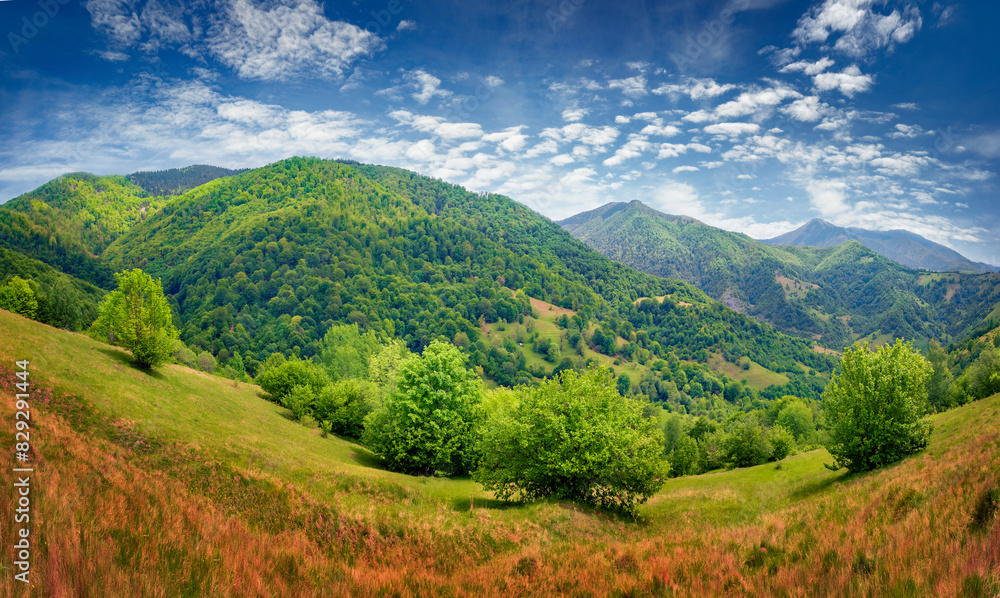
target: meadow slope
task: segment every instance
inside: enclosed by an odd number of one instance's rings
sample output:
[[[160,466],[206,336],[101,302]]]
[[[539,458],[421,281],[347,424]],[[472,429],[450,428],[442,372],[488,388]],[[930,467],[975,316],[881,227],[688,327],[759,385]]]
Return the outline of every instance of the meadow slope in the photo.
[[[513,506],[495,501],[471,481],[406,476],[385,471],[366,449],[291,421],[283,409],[261,399],[255,386],[235,383],[171,365],[151,374],[134,369],[127,354],[82,336],[55,329],[0,311],[0,445],[14,446],[14,361],[28,358],[31,373],[34,546],[31,588],[13,580],[11,524],[0,525],[0,595],[7,596],[496,596],[773,596],[996,596],[1000,589],[1000,527],[995,509],[1000,498],[1000,395],[937,416],[929,450],[882,471],[853,477],[823,468],[830,456],[820,449],[761,467],[669,480],[633,522],[556,501]],[[12,492],[13,451],[0,451],[3,486]],[[0,499],[0,521],[13,521],[13,501]]]

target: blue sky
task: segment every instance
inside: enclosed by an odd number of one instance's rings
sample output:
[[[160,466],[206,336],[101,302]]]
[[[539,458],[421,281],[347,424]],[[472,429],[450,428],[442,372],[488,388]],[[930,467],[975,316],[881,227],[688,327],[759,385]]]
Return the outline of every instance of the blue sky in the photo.
[[[1000,208],[997,197],[1000,162],[1000,55],[993,31],[1000,8],[993,2],[834,0],[711,0],[678,2],[573,0],[495,2],[383,0],[320,3],[312,0],[150,0],[7,0],[0,10],[0,202],[66,172],[125,173],[200,163],[249,168],[298,154],[402,166],[477,190],[503,193],[556,220],[613,201],[640,200],[664,212],[692,216],[716,226],[767,239],[818,216],[839,225],[879,229],[906,228],[979,260],[1000,264]]]

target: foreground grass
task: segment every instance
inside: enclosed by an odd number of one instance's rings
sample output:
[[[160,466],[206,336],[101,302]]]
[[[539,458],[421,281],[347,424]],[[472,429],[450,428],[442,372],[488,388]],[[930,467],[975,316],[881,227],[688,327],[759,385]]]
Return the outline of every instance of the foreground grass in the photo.
[[[258,390],[171,365],[152,375],[134,369],[124,352],[0,311],[0,365],[3,369],[0,445],[14,443],[10,372],[16,359],[31,360],[35,475],[33,589],[12,580],[11,525],[0,525],[0,596],[451,596],[623,595],[996,596],[1000,561],[1000,530],[995,513],[1000,476],[999,396],[937,416],[929,450],[877,473],[851,477],[825,469],[826,452],[814,451],[760,467],[671,480],[642,510],[638,521],[626,521],[554,501],[515,507],[495,502],[470,481],[411,477],[384,471],[366,449],[287,420],[284,410],[257,397]],[[7,449],[0,453],[5,488],[12,488],[13,454]],[[13,521],[13,502],[0,500],[0,521]]]

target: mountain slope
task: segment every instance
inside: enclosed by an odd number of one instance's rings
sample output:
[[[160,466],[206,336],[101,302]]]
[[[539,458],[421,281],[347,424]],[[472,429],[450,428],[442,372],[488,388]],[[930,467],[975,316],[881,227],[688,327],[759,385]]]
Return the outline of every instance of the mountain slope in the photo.
[[[906,230],[874,231],[858,228],[843,228],[819,219],[813,219],[798,229],[761,242],[773,245],[789,245],[801,247],[810,246],[824,248],[837,246],[849,240],[856,240],[877,253],[911,268],[928,270],[935,272],[972,272],[976,273],[993,272],[1000,270],[997,266],[972,261],[951,249]]]
[[[112,272],[98,259],[104,249],[122,234],[157,210],[165,203],[165,199],[152,196],[120,175],[101,177],[86,173],[73,173],[55,179],[30,192],[6,202],[0,209],[0,245],[50,264],[69,274],[105,288],[113,284]]]
[[[870,336],[878,340],[896,336],[924,341],[932,338],[947,339],[976,324],[991,311],[997,300],[989,279],[957,274],[955,284],[975,292],[943,295],[937,293],[941,285],[851,240],[830,248],[770,246],[741,234],[720,230],[689,218],[663,214],[635,201],[628,204],[614,203],[560,222],[561,226],[592,247],[611,258],[656,275],[678,278],[699,286],[712,297],[769,322],[788,333],[812,337],[825,346],[838,350],[856,338]]]
[[[670,586],[702,595],[731,595],[734,588],[752,588],[755,595],[794,595],[807,586],[812,596],[992,596],[998,591],[1000,520],[995,514],[1000,454],[995,424],[1000,414],[1000,394],[935,416],[928,449],[883,470],[856,477],[825,469],[830,456],[820,448],[767,465],[671,479],[640,510],[640,521],[621,520],[555,499],[514,506],[497,500],[469,479],[406,476],[386,471],[366,448],[289,420],[284,409],[257,396],[260,390],[171,364],[152,376],[131,366],[125,352],[0,311],[0,418],[14,422],[15,390],[11,366],[17,359],[30,361],[32,445],[32,516],[31,593],[9,574],[0,581],[0,596],[84,596],[111,589],[117,598],[158,595],[231,597],[393,595],[408,597],[443,595],[515,598],[545,595],[659,595]],[[14,450],[0,453],[0,483],[13,488],[16,464]],[[15,501],[2,500],[0,516],[15,522]],[[0,552],[0,569],[14,570],[12,550]],[[13,427],[3,427],[0,438],[9,447],[16,442]]]
[[[738,361],[742,355],[788,372],[792,385],[811,397],[817,394],[834,361],[812,350],[812,343],[784,336],[771,327],[717,306],[694,286],[645,274],[601,256],[543,217],[507,197],[476,193],[401,169],[297,158],[205,184],[169,201],[161,210],[117,239],[101,257],[116,270],[137,266],[162,279],[179,315],[182,339],[195,349],[230,357],[238,350],[249,369],[274,352],[310,357],[319,353],[323,336],[332,323],[353,322],[384,335],[404,338],[414,351],[439,337],[467,347],[472,364],[497,383],[507,385],[536,379],[564,361],[579,368],[598,351],[597,362],[638,363],[637,388],[655,398],[703,412],[728,408],[753,392],[746,386],[708,368],[711,356],[720,354]],[[665,297],[662,313],[672,324],[665,335],[634,304],[641,297]],[[543,331],[555,342],[555,355],[536,337]],[[683,387],[700,372],[702,376],[692,395]],[[652,370],[651,363],[662,359],[673,365]],[[677,379],[671,392],[665,384]]]

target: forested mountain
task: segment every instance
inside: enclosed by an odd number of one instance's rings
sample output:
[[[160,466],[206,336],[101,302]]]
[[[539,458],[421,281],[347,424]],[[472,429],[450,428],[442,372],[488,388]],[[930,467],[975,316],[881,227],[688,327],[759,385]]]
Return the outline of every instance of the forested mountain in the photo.
[[[182,168],[157,171],[139,171],[131,174],[127,177],[133,184],[137,185],[152,195],[177,195],[218,178],[236,175],[247,170],[243,169],[236,170],[207,165],[193,165]]]
[[[88,173],[73,173],[58,178],[32,191],[6,202],[0,212],[0,245],[50,264],[67,273],[107,289],[113,282],[112,271],[98,258],[110,243],[165,203],[165,199],[151,196],[122,176],[99,177]]]
[[[562,227],[608,257],[653,274],[685,280],[732,307],[768,321],[788,333],[812,337],[825,346],[838,350],[858,337],[882,340],[898,337],[927,341],[934,338],[946,341],[979,324],[997,305],[996,275],[930,274],[917,272],[881,256],[853,239],[831,248],[771,246],[741,234],[720,230],[687,217],[665,215],[637,201],[629,203],[613,203],[559,222]]]
[[[905,230],[875,231],[852,227],[848,228],[840,227],[819,219],[813,219],[798,229],[761,242],[773,245],[811,246],[823,248],[834,247],[850,240],[856,240],[873,251],[908,267],[936,272],[970,272],[974,273],[997,272],[1000,268],[988,264],[972,261],[952,249],[931,241],[921,236]]]

